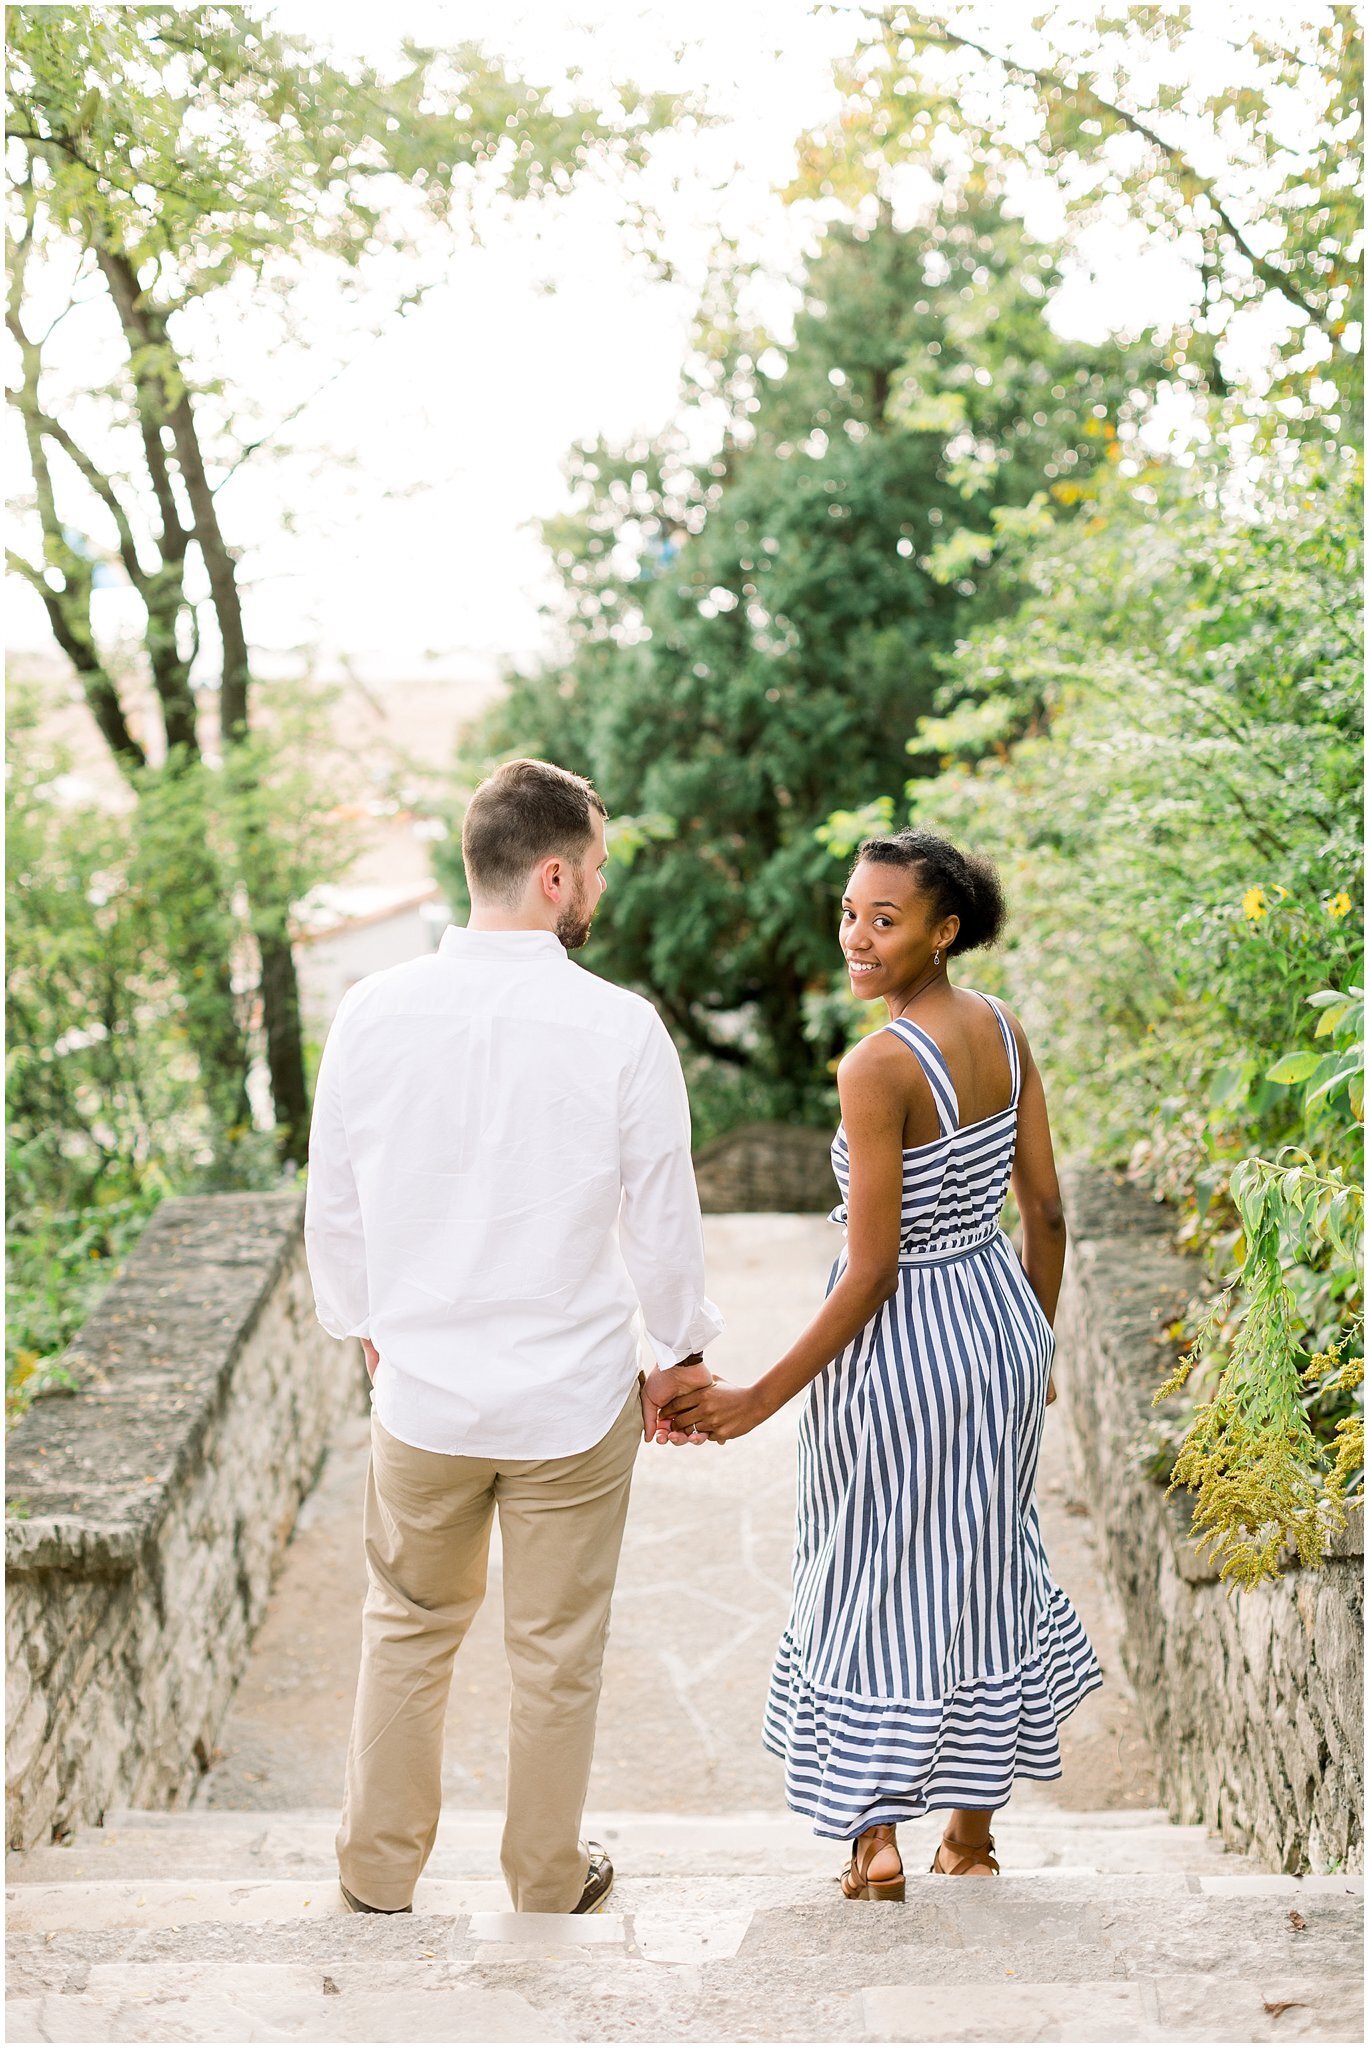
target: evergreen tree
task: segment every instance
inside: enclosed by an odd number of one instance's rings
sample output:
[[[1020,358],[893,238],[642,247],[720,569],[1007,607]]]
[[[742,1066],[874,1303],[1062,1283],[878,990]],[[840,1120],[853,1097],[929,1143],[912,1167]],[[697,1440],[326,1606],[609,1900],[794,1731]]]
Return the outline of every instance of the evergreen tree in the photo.
[[[806,1022],[803,996],[831,973],[838,860],[815,835],[832,812],[900,795],[910,769],[905,743],[940,692],[944,659],[973,617],[1005,599],[985,572],[1001,534],[1034,515],[1046,492],[1075,496],[1081,478],[1117,448],[1118,422],[1144,400],[1145,355],[1063,341],[1046,320],[1055,263],[981,186],[946,192],[929,224],[903,232],[884,209],[875,225],[833,227],[813,268],[786,359],[744,335],[724,338],[712,391],[729,405],[729,429],[715,461],[690,467],[678,431],[652,447],[580,448],[572,459],[579,509],[545,530],[564,580],[567,657],[517,679],[466,752],[468,773],[509,752],[539,752],[593,776],[612,812],[638,819],[596,925],[591,965],[652,995],[686,1047],[745,1069],[777,1112],[800,1116],[818,1107],[839,1038]]]

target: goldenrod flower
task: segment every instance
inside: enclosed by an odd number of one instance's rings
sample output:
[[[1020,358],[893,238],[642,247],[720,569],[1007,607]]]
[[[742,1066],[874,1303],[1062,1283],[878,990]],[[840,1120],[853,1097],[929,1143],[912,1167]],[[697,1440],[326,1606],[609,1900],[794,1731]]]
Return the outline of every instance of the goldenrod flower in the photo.
[[[1247,920],[1254,923],[1267,914],[1267,900],[1263,889],[1257,886],[1245,891],[1241,901],[1241,908]]]
[[[1334,919],[1340,919],[1349,915],[1352,907],[1351,900],[1348,894],[1343,891],[1333,896],[1326,905],[1327,914]]]

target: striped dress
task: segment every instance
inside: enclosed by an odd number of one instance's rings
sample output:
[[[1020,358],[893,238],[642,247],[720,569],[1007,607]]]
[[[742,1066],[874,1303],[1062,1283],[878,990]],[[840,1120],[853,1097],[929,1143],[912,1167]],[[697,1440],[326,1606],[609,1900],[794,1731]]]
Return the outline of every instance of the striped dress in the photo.
[[[1102,1679],[1094,1652],[1069,1601],[1051,1580],[1033,1495],[1054,1337],[999,1220],[1013,1162],[1021,1075],[1015,1035],[993,1003],[1011,1066],[1011,1101],[1003,1111],[962,1129],[948,1066],[931,1037],[906,1019],[888,1025],[923,1067],[937,1107],[941,1136],[903,1154],[901,1255],[896,1292],[811,1386],[800,1429],[793,1609],[776,1658],[765,1718],[764,1745],[785,1762],[787,1803],[822,1836],[851,1840],[873,1824],[906,1822],[936,1808],[996,1809],[1007,1802],[1015,1779],[1061,1776],[1058,1724]],[[841,1127],[831,1155],[844,1201],[831,1218],[845,1224],[850,1162]]]

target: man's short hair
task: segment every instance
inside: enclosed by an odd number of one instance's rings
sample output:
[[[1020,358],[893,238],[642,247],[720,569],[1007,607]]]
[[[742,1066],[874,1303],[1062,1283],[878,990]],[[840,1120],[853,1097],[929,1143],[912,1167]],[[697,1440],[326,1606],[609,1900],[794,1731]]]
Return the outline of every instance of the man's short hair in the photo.
[[[588,779],[545,761],[518,758],[501,766],[478,787],[468,805],[462,829],[462,853],[471,894],[507,905],[517,900],[532,867],[551,856],[580,861],[592,834],[594,813],[607,817],[606,808]]]

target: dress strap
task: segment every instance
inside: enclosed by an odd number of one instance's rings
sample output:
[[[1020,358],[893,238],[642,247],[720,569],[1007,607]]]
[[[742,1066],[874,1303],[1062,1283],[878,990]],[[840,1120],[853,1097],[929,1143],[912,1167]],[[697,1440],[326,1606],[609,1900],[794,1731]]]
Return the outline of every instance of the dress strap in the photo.
[[[928,1082],[937,1111],[941,1136],[947,1136],[959,1129],[959,1111],[958,1100],[946,1061],[935,1041],[924,1030],[907,1019],[895,1019],[884,1028],[896,1034],[918,1060]]]
[[[997,1000],[976,990],[990,1006],[996,1016],[1009,1060],[1011,1093],[1009,1107],[1016,1107],[1019,1101],[1021,1084],[1021,1062],[1016,1038]]]

